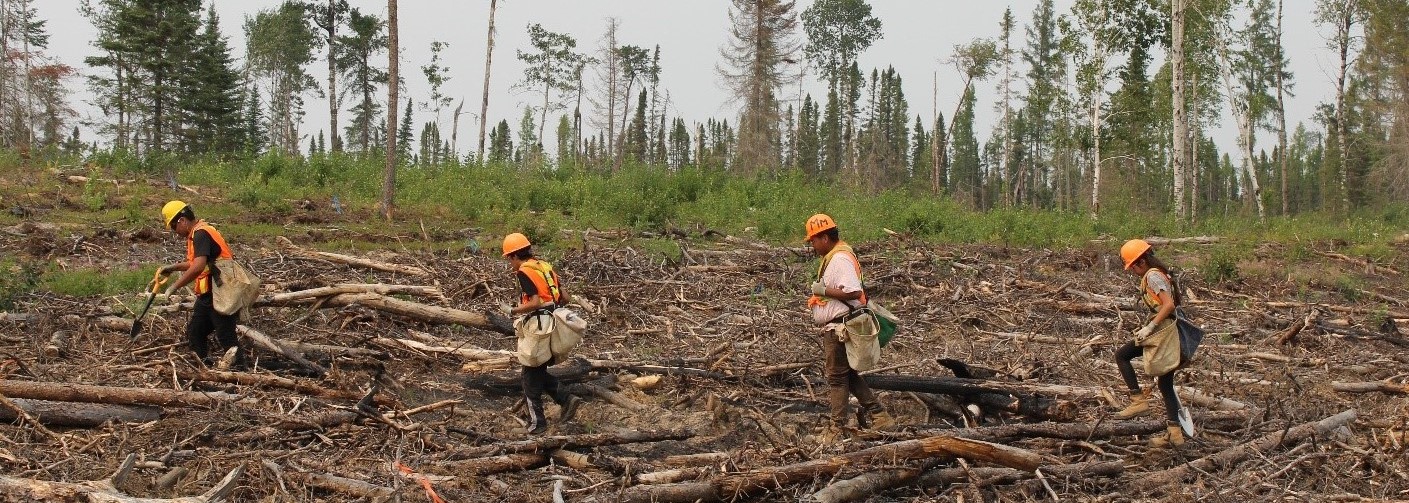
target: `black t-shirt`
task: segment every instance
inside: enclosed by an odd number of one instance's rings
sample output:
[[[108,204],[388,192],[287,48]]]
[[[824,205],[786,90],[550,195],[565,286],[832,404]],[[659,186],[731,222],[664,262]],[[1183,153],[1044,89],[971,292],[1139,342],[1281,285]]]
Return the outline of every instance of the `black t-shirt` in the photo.
[[[537,296],[539,292],[537,287],[528,275],[522,271],[518,271],[516,275],[520,286],[525,295],[531,298]]]
[[[192,235],[192,239],[195,256],[199,257],[203,256],[207,258],[207,265],[210,271],[210,278],[212,285],[219,275],[219,271],[216,267],[215,262],[221,254],[222,250],[220,246],[213,240],[208,232],[204,230],[197,230]],[[213,296],[212,291],[208,291],[198,297],[197,302],[209,303]]]

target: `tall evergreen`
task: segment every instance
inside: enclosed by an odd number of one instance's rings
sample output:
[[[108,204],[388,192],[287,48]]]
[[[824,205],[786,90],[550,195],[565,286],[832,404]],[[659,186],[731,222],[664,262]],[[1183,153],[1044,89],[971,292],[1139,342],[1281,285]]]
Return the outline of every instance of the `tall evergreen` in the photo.
[[[817,173],[820,168],[821,140],[819,133],[819,125],[820,119],[817,101],[813,101],[810,94],[805,96],[798,116],[796,137],[797,151],[797,166],[804,173]]]
[[[258,86],[250,85],[245,88],[245,98],[243,103],[241,140],[245,156],[256,156],[262,153],[268,141],[263,115],[263,111]]]
[[[404,165],[410,161],[411,147],[410,147],[413,136],[412,100],[408,96],[404,111],[400,119],[396,140],[396,151],[399,162]]]
[[[347,147],[365,153],[380,145],[381,128],[377,127],[381,123],[382,105],[373,98],[379,86],[387,82],[386,70],[377,66],[372,62],[374,56],[386,50],[387,42],[383,21],[374,15],[365,15],[355,8],[348,13],[348,35],[339,35],[334,54],[337,61],[337,67],[343,69],[343,88],[356,102],[350,109],[351,117],[346,127],[344,139]]]
[[[183,130],[183,151],[194,153],[230,153],[239,150],[239,141],[241,98],[241,78],[235,69],[228,44],[219,29],[219,20],[213,7],[208,10],[203,30],[197,39],[191,71],[183,73],[181,86],[184,90],[179,99],[179,105],[187,117]]]
[[[951,155],[951,186],[956,195],[965,196],[973,207],[979,207],[981,200],[981,182],[979,144],[974,132],[974,89],[968,89],[961,101],[960,112],[955,117],[950,131]]]

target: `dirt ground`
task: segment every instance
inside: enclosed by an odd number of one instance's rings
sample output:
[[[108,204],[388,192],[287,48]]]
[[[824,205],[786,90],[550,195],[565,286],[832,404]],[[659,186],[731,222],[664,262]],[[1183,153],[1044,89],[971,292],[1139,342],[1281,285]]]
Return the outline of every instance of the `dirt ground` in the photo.
[[[802,303],[816,260],[799,249],[779,248],[713,233],[653,236],[683,243],[679,259],[641,249],[639,233],[565,230],[550,255],[570,291],[585,296],[595,309],[581,309],[593,326],[565,370],[584,369],[571,389],[588,400],[573,421],[554,424],[546,436],[685,429],[688,438],[568,449],[593,456],[600,466],[575,468],[556,455],[521,468],[485,469],[468,453],[501,454],[487,447],[525,439],[515,367],[385,342],[404,338],[463,348],[513,350],[514,337],[479,328],[430,323],[357,305],[318,309],[308,305],[257,308],[247,325],[281,340],[369,349],[385,357],[314,357],[332,371],[322,379],[310,378],[279,355],[255,349],[255,374],[277,375],[360,396],[375,387],[388,401],[360,420],[320,427],[316,418],[357,409],[356,400],[319,398],[296,390],[181,379],[176,371],[199,366],[183,344],[186,311],[151,314],[137,340],[93,321],[108,315],[130,318],[142,295],[76,299],[48,293],[25,294],[12,312],[33,315],[26,321],[0,321],[5,380],[229,392],[254,399],[210,407],[165,406],[158,421],[42,430],[20,420],[0,425],[0,474],[23,479],[76,482],[107,479],[130,453],[138,465],[116,488],[129,495],[159,499],[199,495],[236,467],[244,468],[228,498],[234,501],[376,501],[314,481],[309,474],[333,475],[392,490],[383,499],[428,501],[424,480],[445,501],[552,501],[556,489],[566,501],[613,501],[641,483],[634,475],[684,467],[681,454],[724,453],[695,466],[690,480],[711,481],[728,474],[800,463],[897,441],[1038,419],[991,408],[969,412],[966,397],[880,390],[881,401],[900,421],[896,432],[863,432],[837,446],[819,446],[813,434],[825,416],[818,341]],[[1409,498],[1409,402],[1403,393],[1409,374],[1409,315],[1404,315],[1406,245],[1398,244],[1394,259],[1374,268],[1323,255],[1288,253],[1288,245],[1264,244],[1237,265],[1239,277],[1211,284],[1202,272],[1218,243],[1160,246],[1161,258],[1186,271],[1187,312],[1209,332],[1195,362],[1177,375],[1185,403],[1200,419],[1200,434],[1179,450],[1152,448],[1146,434],[1067,439],[1034,435],[1006,438],[1003,443],[1039,454],[1044,467],[1115,461],[1124,469],[1113,475],[1014,480],[981,476],[982,462],[893,462],[855,466],[749,497],[766,501],[793,501],[860,473],[921,467],[926,471],[958,467],[968,474],[944,483],[902,486],[875,493],[872,501],[1021,501],[1053,498],[1082,501],[1347,501]],[[870,294],[904,320],[899,337],[887,347],[878,374],[952,378],[940,359],[960,360],[993,382],[1068,386],[1096,393],[1047,394],[1071,406],[1059,424],[1110,424],[1125,399],[1112,354],[1146,315],[1134,309],[1135,281],[1116,263],[1114,240],[1068,250],[1032,250],[983,245],[933,245],[899,237],[858,246]],[[337,216],[296,209],[282,235],[301,247],[335,248],[341,242],[380,243],[375,250],[344,253],[430,271],[424,278],[308,259],[269,237],[227,236],[239,256],[264,278],[269,294],[347,282],[436,286],[444,299],[402,298],[482,314],[514,296],[509,267],[500,257],[458,249],[428,252],[418,241],[464,242],[458,234],[380,235],[344,230]],[[4,255],[60,267],[123,270],[172,262],[182,245],[155,228],[129,233],[97,221],[88,226],[13,226],[0,232]],[[1197,465],[1176,483],[1135,491],[1141,480],[1352,408],[1358,416],[1348,426],[1221,464]],[[72,331],[71,346],[59,356],[44,353],[55,331]],[[1374,383],[1401,393],[1336,391],[1335,383]],[[396,413],[449,399],[460,403],[413,415]],[[639,389],[633,378],[661,374],[655,388]],[[1335,252],[1338,243],[1308,243],[1309,250]],[[1276,340],[1291,327],[1304,327],[1284,344]],[[398,464],[426,477],[399,475]]]

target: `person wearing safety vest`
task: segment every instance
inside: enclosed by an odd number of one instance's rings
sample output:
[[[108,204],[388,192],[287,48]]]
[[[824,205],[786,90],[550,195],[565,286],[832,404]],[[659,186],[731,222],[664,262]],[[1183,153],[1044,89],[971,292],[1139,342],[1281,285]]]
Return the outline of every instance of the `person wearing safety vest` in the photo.
[[[531,316],[552,316],[552,312],[556,307],[565,305],[568,298],[560,279],[549,263],[534,257],[529,239],[521,233],[512,233],[505,237],[502,248],[503,254],[513,266],[516,279],[522,293],[517,304],[502,304],[501,311],[506,317]],[[581,400],[560,387],[558,380],[548,372],[548,367],[558,362],[552,359],[536,367],[522,366],[522,386],[529,416],[525,430],[532,435],[544,432],[548,426],[542,395],[546,392],[561,408],[559,421],[568,421],[573,417]]]
[[[805,222],[806,241],[815,254],[821,257],[816,279],[810,286],[810,295],[807,304],[812,313],[813,321],[819,328],[824,364],[824,375],[829,388],[828,393],[830,423],[826,425],[820,438],[823,444],[831,443],[848,428],[849,395],[855,395],[861,405],[857,413],[857,427],[883,429],[894,427],[895,421],[883,408],[863,378],[848,363],[845,346],[834,330],[848,313],[867,304],[859,262],[852,248],[840,239],[837,225],[829,215],[816,214]]]
[[[1150,244],[1142,239],[1132,239],[1122,245],[1120,252],[1126,270],[1141,278],[1139,284],[1141,300],[1154,313],[1147,323],[1132,332],[1133,340],[1120,347],[1115,354],[1116,362],[1122,377],[1128,388],[1131,399],[1130,405],[1115,414],[1121,420],[1146,415],[1151,409],[1149,400],[1154,389],[1142,389],[1130,360],[1144,353],[1140,343],[1158,330],[1163,322],[1175,322],[1174,316],[1178,301],[1175,287],[1168,273],[1169,268],[1156,257]],[[1185,441],[1179,422],[1180,404],[1174,390],[1175,369],[1155,378],[1166,409],[1167,433],[1151,440],[1154,446],[1181,446]]]
[[[239,318],[238,313],[230,315],[221,314],[214,309],[212,284],[219,276],[219,270],[214,267],[216,259],[233,259],[232,251],[220,232],[205,221],[198,219],[190,205],[177,199],[165,204],[162,210],[163,223],[176,235],[186,241],[186,256],[185,261],[164,266],[159,271],[163,275],[178,271],[183,272],[178,279],[165,289],[165,294],[170,295],[180,288],[189,285],[196,297],[193,309],[186,331],[188,344],[195,354],[206,364],[214,363],[209,354],[209,336],[214,331],[218,343],[225,349],[239,346],[235,328]],[[244,349],[238,349],[236,366],[244,366]]]

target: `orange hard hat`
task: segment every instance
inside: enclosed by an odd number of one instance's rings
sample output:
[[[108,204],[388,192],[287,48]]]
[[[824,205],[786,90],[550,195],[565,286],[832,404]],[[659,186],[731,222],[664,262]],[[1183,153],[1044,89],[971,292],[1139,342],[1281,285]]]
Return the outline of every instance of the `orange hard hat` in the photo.
[[[529,247],[531,244],[527,237],[521,233],[513,233],[506,236],[502,246],[503,256],[507,256],[522,249]]]
[[[818,234],[827,230],[836,228],[837,226],[834,220],[828,215],[820,213],[814,215],[807,220],[805,224],[806,240],[809,240]]]
[[[1124,268],[1128,270],[1134,262],[1149,251],[1152,247],[1148,242],[1142,239],[1133,239],[1126,242],[1121,246],[1120,253],[1124,263]]]

